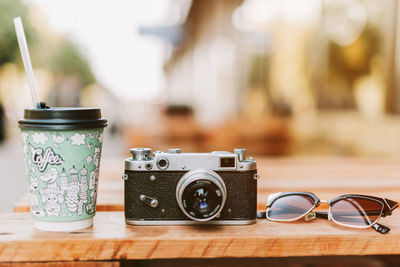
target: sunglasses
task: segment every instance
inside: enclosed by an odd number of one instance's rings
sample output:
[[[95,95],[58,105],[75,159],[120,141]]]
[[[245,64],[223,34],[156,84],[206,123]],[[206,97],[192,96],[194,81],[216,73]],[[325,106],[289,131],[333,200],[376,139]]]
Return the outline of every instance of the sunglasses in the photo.
[[[284,222],[296,221],[303,218],[307,221],[317,218],[322,218],[330,220],[342,226],[357,228],[366,228],[371,227],[380,233],[385,234],[391,230],[387,227],[377,223],[380,218],[391,215],[392,211],[398,207],[398,203],[389,199],[363,195],[351,194],[343,195],[335,198],[329,201],[320,200],[315,194],[306,192],[287,192],[285,193],[276,193],[269,196],[267,202],[267,211],[257,213],[257,218],[266,218],[271,221]],[[315,207],[319,207],[320,203],[326,203],[330,206],[328,212],[314,211]]]

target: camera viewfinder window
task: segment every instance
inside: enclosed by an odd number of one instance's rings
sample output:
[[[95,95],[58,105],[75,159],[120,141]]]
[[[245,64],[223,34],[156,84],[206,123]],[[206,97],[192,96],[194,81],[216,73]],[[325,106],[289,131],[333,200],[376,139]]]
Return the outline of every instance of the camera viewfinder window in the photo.
[[[220,160],[220,164],[221,168],[231,168],[235,167],[235,158],[233,157],[224,157],[226,158],[221,158]]]

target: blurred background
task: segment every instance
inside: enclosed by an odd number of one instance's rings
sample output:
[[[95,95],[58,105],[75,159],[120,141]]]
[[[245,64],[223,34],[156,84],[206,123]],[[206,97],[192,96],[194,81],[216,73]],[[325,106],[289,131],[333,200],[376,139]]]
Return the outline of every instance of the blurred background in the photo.
[[[17,120],[22,117],[24,108],[32,108],[29,91],[20,55],[13,23],[13,17],[22,16],[41,100],[52,106],[94,106],[102,108],[103,117],[108,118],[102,158],[121,158],[121,174],[123,170],[123,158],[128,156],[130,147],[150,147],[157,151],[177,146],[188,152],[205,152],[245,147],[253,157],[400,157],[400,76],[399,3],[395,0],[171,0],[112,1],[98,0],[0,0],[0,172],[0,211],[12,211],[12,206],[26,191],[22,149]]]

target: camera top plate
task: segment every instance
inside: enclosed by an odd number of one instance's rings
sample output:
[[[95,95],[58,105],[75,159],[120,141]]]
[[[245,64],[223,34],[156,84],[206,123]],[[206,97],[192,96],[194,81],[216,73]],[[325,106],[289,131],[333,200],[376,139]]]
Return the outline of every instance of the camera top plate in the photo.
[[[125,170],[132,171],[187,171],[201,168],[216,171],[243,171],[256,170],[256,161],[251,158],[246,160],[245,156],[246,149],[235,149],[235,153],[224,151],[214,151],[210,153],[182,153],[180,149],[169,149],[168,152],[155,151],[151,157],[151,149],[147,148],[131,148],[132,157],[125,160]],[[143,155],[143,151],[145,151],[147,155]]]

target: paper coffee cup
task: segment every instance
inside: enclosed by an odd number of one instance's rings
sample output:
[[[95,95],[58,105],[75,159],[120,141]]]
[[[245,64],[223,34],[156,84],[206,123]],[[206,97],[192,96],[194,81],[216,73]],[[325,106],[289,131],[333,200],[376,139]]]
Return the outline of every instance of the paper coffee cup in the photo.
[[[103,140],[103,130],[107,125],[107,121],[101,117],[100,109],[80,108],[49,108],[45,109],[27,109],[24,113],[24,118],[18,122],[22,132],[22,136],[26,170],[28,181],[30,212],[36,228],[49,231],[72,231],[90,227],[93,223],[93,219],[96,209],[96,202],[101,153]]]

